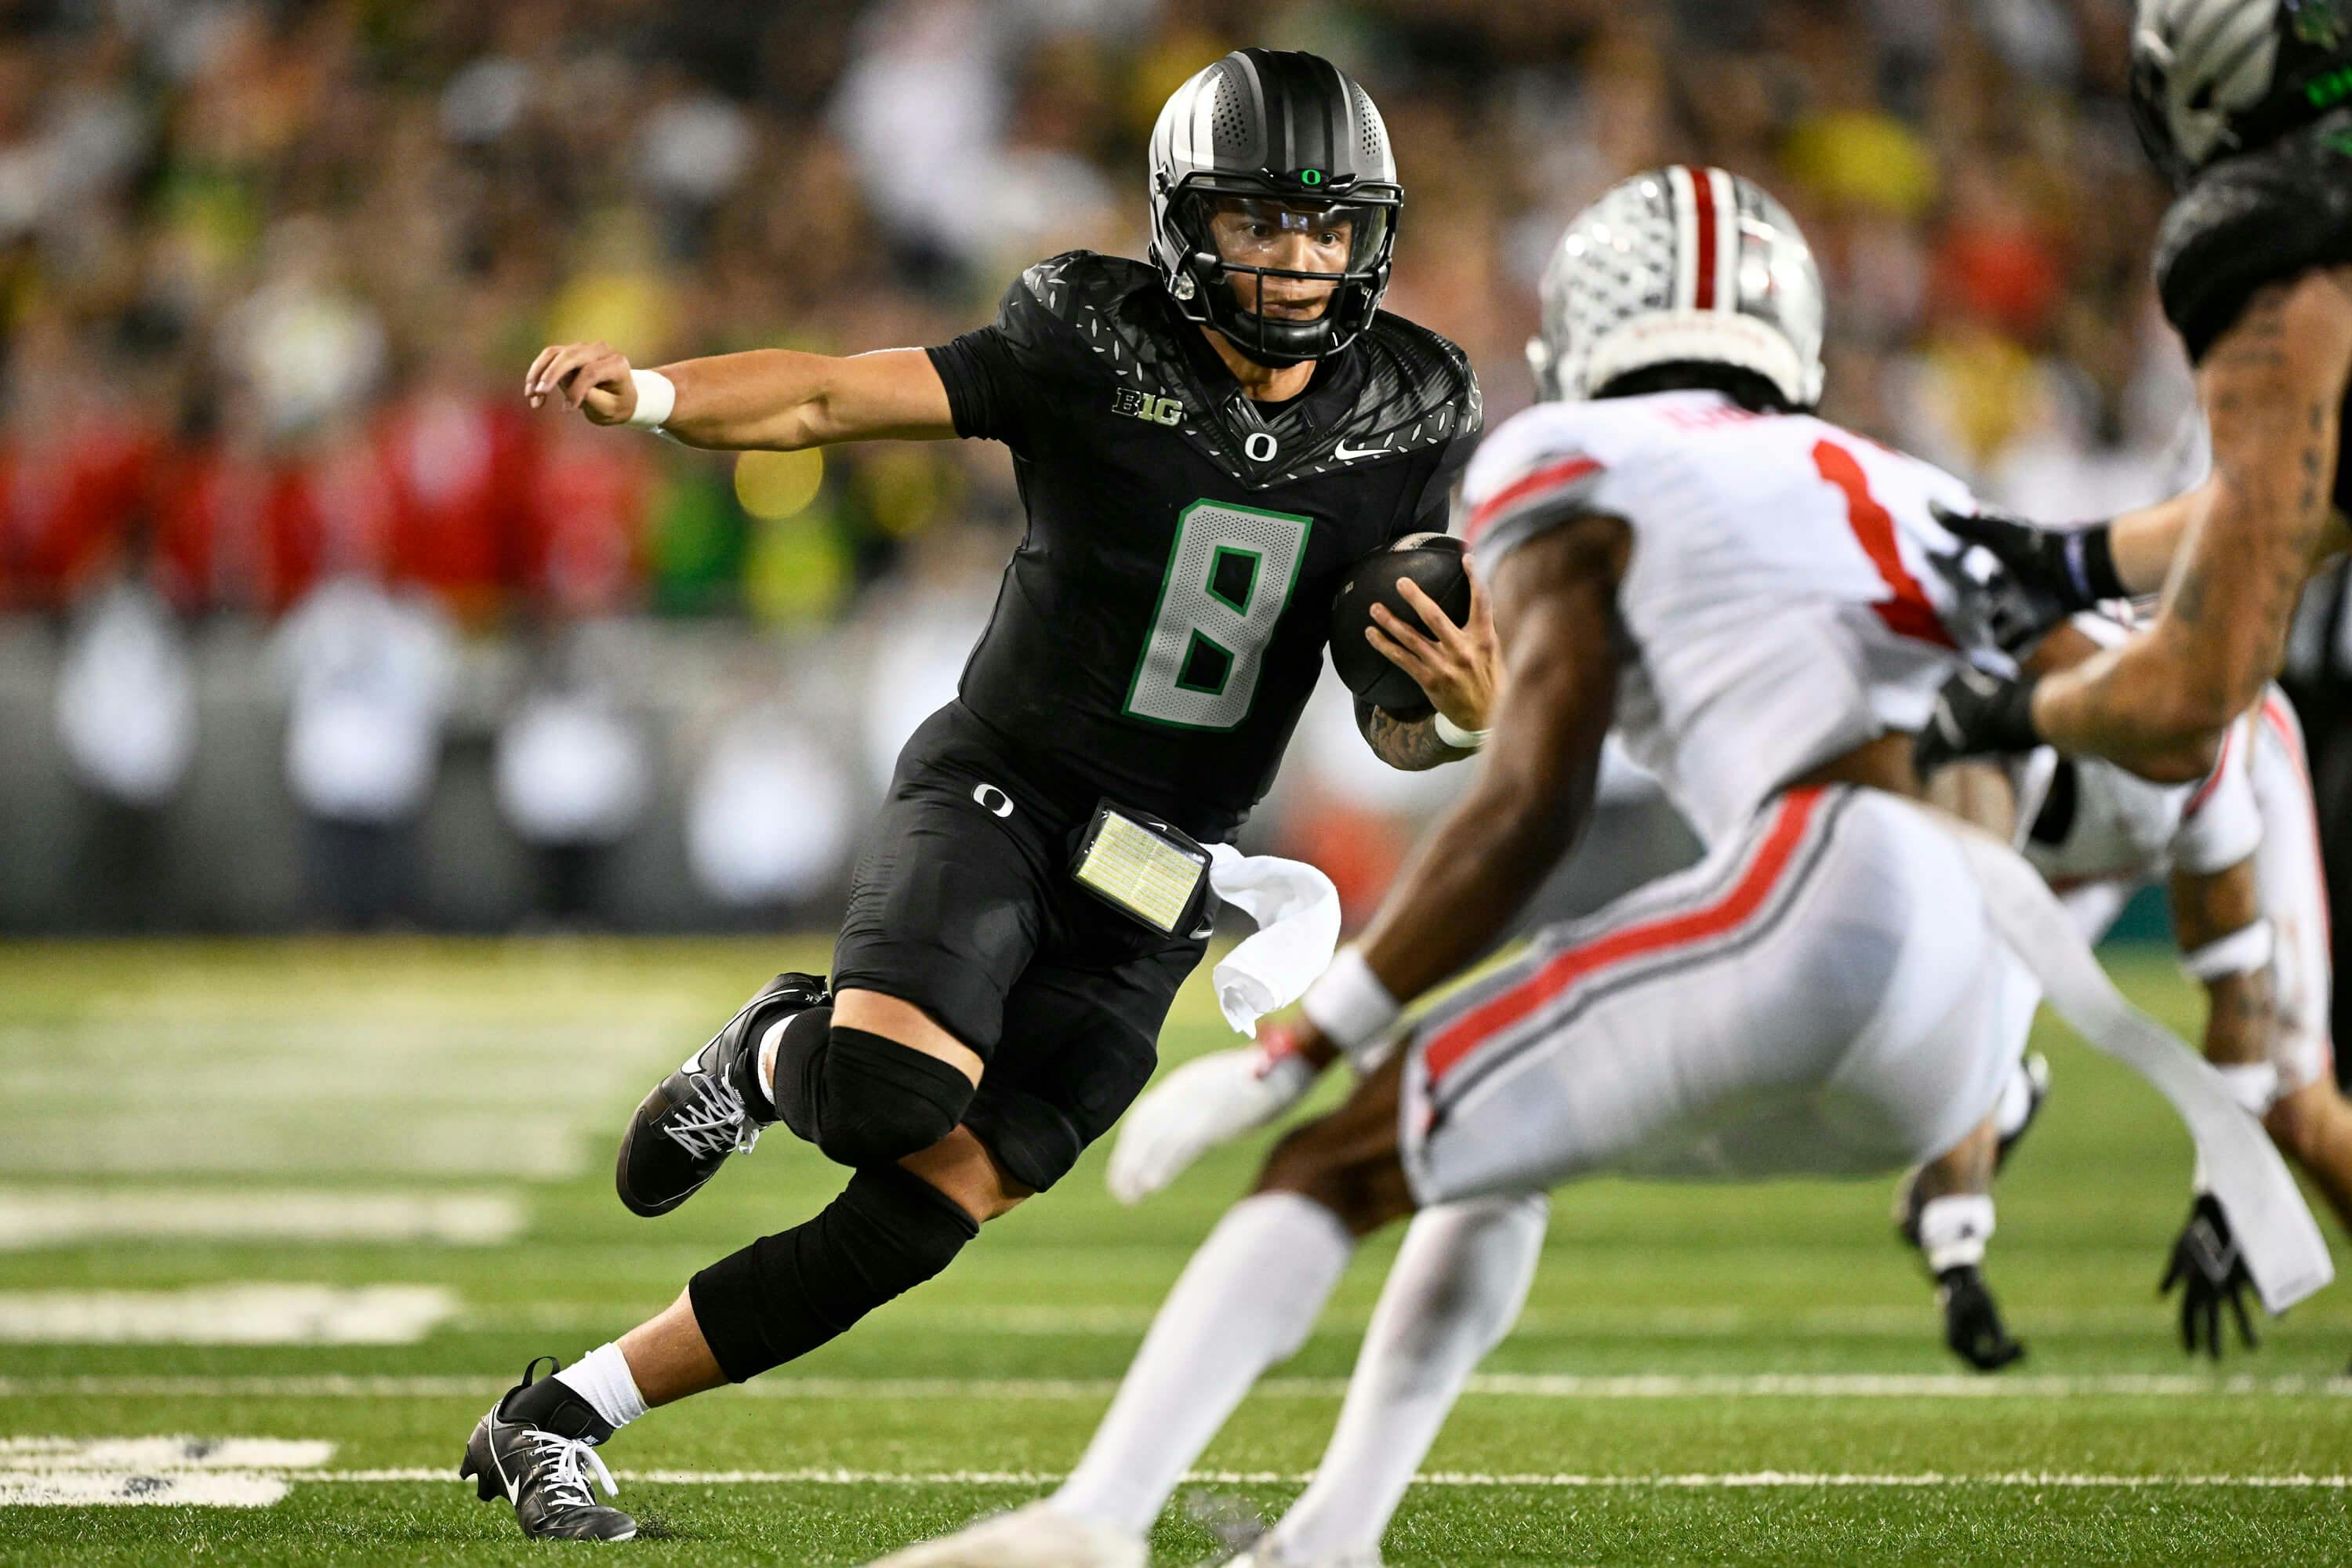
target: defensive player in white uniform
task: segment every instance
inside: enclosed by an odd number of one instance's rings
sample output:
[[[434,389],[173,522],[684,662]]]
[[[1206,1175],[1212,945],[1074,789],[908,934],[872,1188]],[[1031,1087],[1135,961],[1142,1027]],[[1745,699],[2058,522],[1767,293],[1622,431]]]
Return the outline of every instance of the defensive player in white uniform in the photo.
[[[2046,748],[2010,762],[2021,850],[2057,893],[2087,942],[2102,941],[2134,895],[2152,884],[2167,887],[2185,968],[2208,992],[2204,1049],[2239,1099],[2321,1190],[2341,1222],[2352,1228],[2352,1109],[2334,1084],[2330,1019],[2329,912],[2301,728],[2291,703],[2274,686],[2225,733],[2218,764],[2201,782],[2156,784],[2101,759],[2064,759]],[[2221,1354],[2221,1309],[2230,1305],[2249,1344],[2253,1339],[2242,1298],[2244,1272],[2226,1226],[2209,1197],[2200,1194],[2174,1251],[2166,1283],[2180,1285],[2183,1347]],[[2027,664],[2034,675],[2067,668],[2127,639],[2127,628],[2102,616],[2083,615],[2044,638]]]
[[[1917,804],[1910,737],[1964,656],[1939,614],[1946,591],[1927,556],[1950,545],[1927,508],[1967,504],[1958,480],[1810,416],[1820,390],[1821,289],[1811,255],[1783,209],[1759,187],[1717,170],[1672,167],[1622,184],[1571,225],[1549,276],[1538,374],[1551,400],[1506,424],[1474,458],[1463,500],[1509,662],[1493,740],[1475,784],[1422,847],[1368,932],[1309,993],[1305,1047],[1234,1098],[1255,1121],[1296,1100],[1317,1065],[1346,1052],[1364,1072],[1345,1107],[1288,1137],[1191,1263],[1077,1473],[1048,1501],[890,1560],[893,1564],[1141,1564],[1143,1537],[1181,1476],[1260,1373],[1301,1342],[1360,1237],[1423,1208],[1372,1328],[1364,1363],[1395,1374],[1352,1394],[1325,1477],[1285,1522],[1265,1561],[1325,1563],[1371,1551],[1467,1370],[1515,1316],[1535,1262],[1549,1186],[1597,1172],[1746,1178],[1887,1171],[1929,1160],[1979,1132],[2022,1047],[2025,977],[1998,942],[1956,837]],[[1702,865],[1637,891],[1590,920],[1541,931],[1525,954],[1431,1011],[1402,1048],[1375,1060],[1405,1003],[1458,970],[1497,937],[1589,815],[1601,741],[1612,725],[1712,846]]]

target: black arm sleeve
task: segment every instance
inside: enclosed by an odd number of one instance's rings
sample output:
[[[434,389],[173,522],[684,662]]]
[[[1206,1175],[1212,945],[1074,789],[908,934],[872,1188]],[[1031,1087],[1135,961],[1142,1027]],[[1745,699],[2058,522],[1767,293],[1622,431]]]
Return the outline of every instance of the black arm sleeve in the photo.
[[[955,429],[960,437],[1000,440],[1018,449],[1024,447],[1024,426],[1020,417],[1022,401],[1016,393],[1022,380],[1016,356],[1001,325],[992,325],[962,334],[948,343],[926,350],[946,389]]]
[[[1001,440],[1024,457],[1034,457],[1035,439],[1048,429],[1047,419],[1066,407],[1073,384],[1091,368],[1090,359],[1064,317],[1076,302],[1070,274],[1100,258],[1078,251],[1032,267],[1013,280],[1003,296],[994,322],[927,351],[947,390],[955,428],[961,437]]]

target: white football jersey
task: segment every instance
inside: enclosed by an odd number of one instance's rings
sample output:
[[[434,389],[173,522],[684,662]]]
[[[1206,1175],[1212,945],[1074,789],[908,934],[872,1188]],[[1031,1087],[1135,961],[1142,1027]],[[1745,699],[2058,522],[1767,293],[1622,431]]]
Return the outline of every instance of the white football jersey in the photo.
[[[1615,725],[1630,756],[1651,773],[1709,843],[1737,833],[1762,803],[1792,779],[1889,731],[1916,731],[1927,721],[1938,687],[1968,659],[1943,621],[1954,595],[1927,556],[1958,545],[1929,515],[1930,500],[1969,510],[1970,491],[1952,476],[1810,416],[1751,414],[1715,392],[1536,405],[1498,426],[1474,457],[1464,480],[1465,535],[1487,570],[1519,543],[1567,516],[1593,511],[1624,519],[1635,540],[1618,604],[1635,647],[1621,679]]]
[[[2174,784],[2154,784],[2106,761],[2091,757],[2063,761],[2046,748],[2017,760],[2011,768],[2018,796],[2018,848],[2068,904],[2087,941],[2099,941],[2134,891],[2165,878],[2177,868],[2200,876],[2214,874],[2245,860],[2261,844],[2263,826],[2252,775],[2252,714],[2229,728],[2215,769],[2201,782]],[[2076,616],[2072,624],[2104,646],[2115,646],[2129,635],[2126,629],[2100,616]]]

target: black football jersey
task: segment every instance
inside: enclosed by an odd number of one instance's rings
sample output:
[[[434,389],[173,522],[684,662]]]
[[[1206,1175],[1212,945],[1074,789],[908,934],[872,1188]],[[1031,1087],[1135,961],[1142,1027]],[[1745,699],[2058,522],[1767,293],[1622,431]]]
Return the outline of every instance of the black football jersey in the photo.
[[[1333,596],[1348,565],[1412,531],[1444,529],[1448,492],[1480,428],[1479,392],[1464,353],[1445,339],[1385,312],[1348,349],[1319,363],[1307,390],[1280,405],[1251,402],[1195,326],[1176,314],[1157,272],[1141,263],[1080,250],[1033,266],[1010,287],[994,323],[929,352],[947,388],[959,435],[1001,440],[1012,449],[1028,529],[1007,567],[992,620],[963,670],[960,701],[997,733],[1119,803],[1155,811],[1203,841],[1227,839],[1266,789],[1321,668]]]
[[[2352,264],[2352,112],[2339,110],[2256,150],[2222,160],[2203,171],[2167,214],[2158,238],[2156,272],[2167,316],[2183,337],[2193,363],[2199,363],[2242,314],[2253,294],[2265,284],[2290,279],[2315,267]],[[2337,508],[2352,511],[2352,468],[2339,450],[2335,495]]]

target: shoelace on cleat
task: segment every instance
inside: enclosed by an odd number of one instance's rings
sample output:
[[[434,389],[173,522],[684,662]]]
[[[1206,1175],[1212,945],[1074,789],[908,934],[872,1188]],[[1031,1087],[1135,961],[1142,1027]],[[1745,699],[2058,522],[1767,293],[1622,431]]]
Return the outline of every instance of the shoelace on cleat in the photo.
[[[740,1094],[719,1074],[698,1075],[695,1098],[685,1104],[665,1130],[669,1137],[696,1159],[708,1159],[730,1153],[748,1153],[756,1144],[761,1129],[747,1110]]]
[[[541,1490],[552,1504],[568,1507],[595,1507],[587,1477],[592,1474],[608,1497],[617,1496],[617,1487],[603,1459],[591,1444],[553,1432],[536,1429],[523,1433],[523,1440],[530,1446],[533,1462],[547,1467],[539,1480]]]

